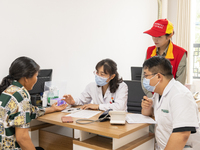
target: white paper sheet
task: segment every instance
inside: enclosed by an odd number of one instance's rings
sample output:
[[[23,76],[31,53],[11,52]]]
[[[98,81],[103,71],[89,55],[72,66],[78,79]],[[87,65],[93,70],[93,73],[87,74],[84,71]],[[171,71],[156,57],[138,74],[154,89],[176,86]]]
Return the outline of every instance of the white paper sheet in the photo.
[[[65,116],[71,116],[77,118],[87,118],[87,119],[92,117],[101,112],[102,111],[98,111],[86,110],[80,110],[80,111],[73,113],[72,113],[68,115]]]
[[[143,123],[156,124],[156,121],[151,118],[152,117],[145,116],[141,114],[127,114],[126,119],[127,122],[130,123]]]

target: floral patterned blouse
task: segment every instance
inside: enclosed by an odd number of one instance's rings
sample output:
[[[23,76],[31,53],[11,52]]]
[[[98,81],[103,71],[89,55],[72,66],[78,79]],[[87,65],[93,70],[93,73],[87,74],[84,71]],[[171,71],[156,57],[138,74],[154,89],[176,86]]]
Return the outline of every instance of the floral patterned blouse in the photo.
[[[19,145],[16,141],[15,134],[15,127],[24,128],[29,128],[30,126],[30,121],[40,116],[44,115],[45,111],[45,109],[41,109],[37,107],[32,105],[30,100],[30,96],[28,92],[19,82],[15,81],[13,81],[12,85],[11,85],[5,90],[4,90],[0,96],[0,149],[3,150],[21,150],[20,146]]]

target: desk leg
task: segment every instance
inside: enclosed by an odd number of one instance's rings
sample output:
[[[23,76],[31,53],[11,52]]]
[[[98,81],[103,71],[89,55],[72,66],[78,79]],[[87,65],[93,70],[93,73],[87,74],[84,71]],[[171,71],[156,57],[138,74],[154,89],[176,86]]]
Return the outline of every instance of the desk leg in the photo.
[[[97,135],[89,132],[81,131],[80,132],[80,141],[83,141],[92,137],[96,136]]]
[[[113,138],[113,146],[112,144],[113,149],[116,149],[131,142],[132,141],[136,140],[136,139],[145,135],[149,133],[149,126],[148,126],[144,128],[132,133],[125,136],[119,139],[115,138]]]
[[[80,137],[80,130],[76,129],[73,129],[73,138],[75,139],[79,139]]]
[[[39,146],[39,130],[35,130],[33,131],[29,131],[29,136],[30,136],[33,143],[35,147]]]
[[[146,149],[150,150],[154,150],[154,146],[155,140],[154,138],[152,139],[151,140],[144,143],[133,149],[136,150],[146,150]]]

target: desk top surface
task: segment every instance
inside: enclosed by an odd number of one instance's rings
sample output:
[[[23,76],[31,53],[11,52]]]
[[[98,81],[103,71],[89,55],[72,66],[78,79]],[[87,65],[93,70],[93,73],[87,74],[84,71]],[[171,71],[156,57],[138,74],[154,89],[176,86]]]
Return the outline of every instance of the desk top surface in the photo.
[[[125,136],[131,133],[141,129],[145,127],[149,126],[149,124],[128,124],[127,121],[125,125],[111,125],[109,121],[103,122],[94,122],[90,124],[78,124],[77,125],[76,120],[80,118],[73,118],[73,123],[62,123],[61,118],[63,116],[68,114],[69,113],[59,112],[53,112],[55,113],[47,114],[38,118],[37,119],[37,120],[42,121],[48,123],[57,125],[67,127],[84,131],[92,133],[110,137],[115,138],[120,138]],[[97,120],[100,114],[98,114],[91,118],[89,119],[96,120]]]

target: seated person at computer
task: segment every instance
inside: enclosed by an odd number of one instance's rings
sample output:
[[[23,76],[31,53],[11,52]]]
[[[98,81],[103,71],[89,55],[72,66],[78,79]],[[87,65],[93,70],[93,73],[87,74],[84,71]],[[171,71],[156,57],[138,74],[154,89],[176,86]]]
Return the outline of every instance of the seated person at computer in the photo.
[[[0,85],[0,145],[1,149],[24,150],[44,150],[38,147],[36,149],[34,146],[29,135],[29,129],[31,120],[48,113],[64,110],[68,105],[56,106],[56,103],[50,107],[45,109],[41,109],[31,104],[30,96],[28,91],[32,89],[37,80],[38,71],[40,67],[35,61],[29,58],[25,57],[19,57],[12,63],[9,69],[9,76],[4,77]]]
[[[193,97],[191,92],[182,84],[174,79],[172,72],[172,66],[169,60],[161,56],[155,56],[146,60],[143,65],[144,73],[144,77],[143,84],[146,89],[151,92],[155,92],[152,98],[148,98],[147,96],[144,96],[141,104],[142,108],[142,114],[148,116],[154,116],[157,123],[155,126],[155,135],[158,146],[157,150],[182,150],[185,148],[195,150],[199,150],[200,146],[200,140],[199,117],[199,113],[197,105]]]
[[[97,109],[106,111],[104,110],[112,109],[118,111],[127,111],[127,107],[128,89],[127,85],[123,82],[122,78],[119,78],[119,75],[117,71],[117,65],[113,60],[109,59],[104,59],[99,62],[98,62],[96,66],[96,70],[94,73],[96,82],[93,82],[87,85],[85,89],[78,98],[74,98],[70,95],[64,95],[63,98],[68,104],[75,105],[83,105],[81,109]]]

